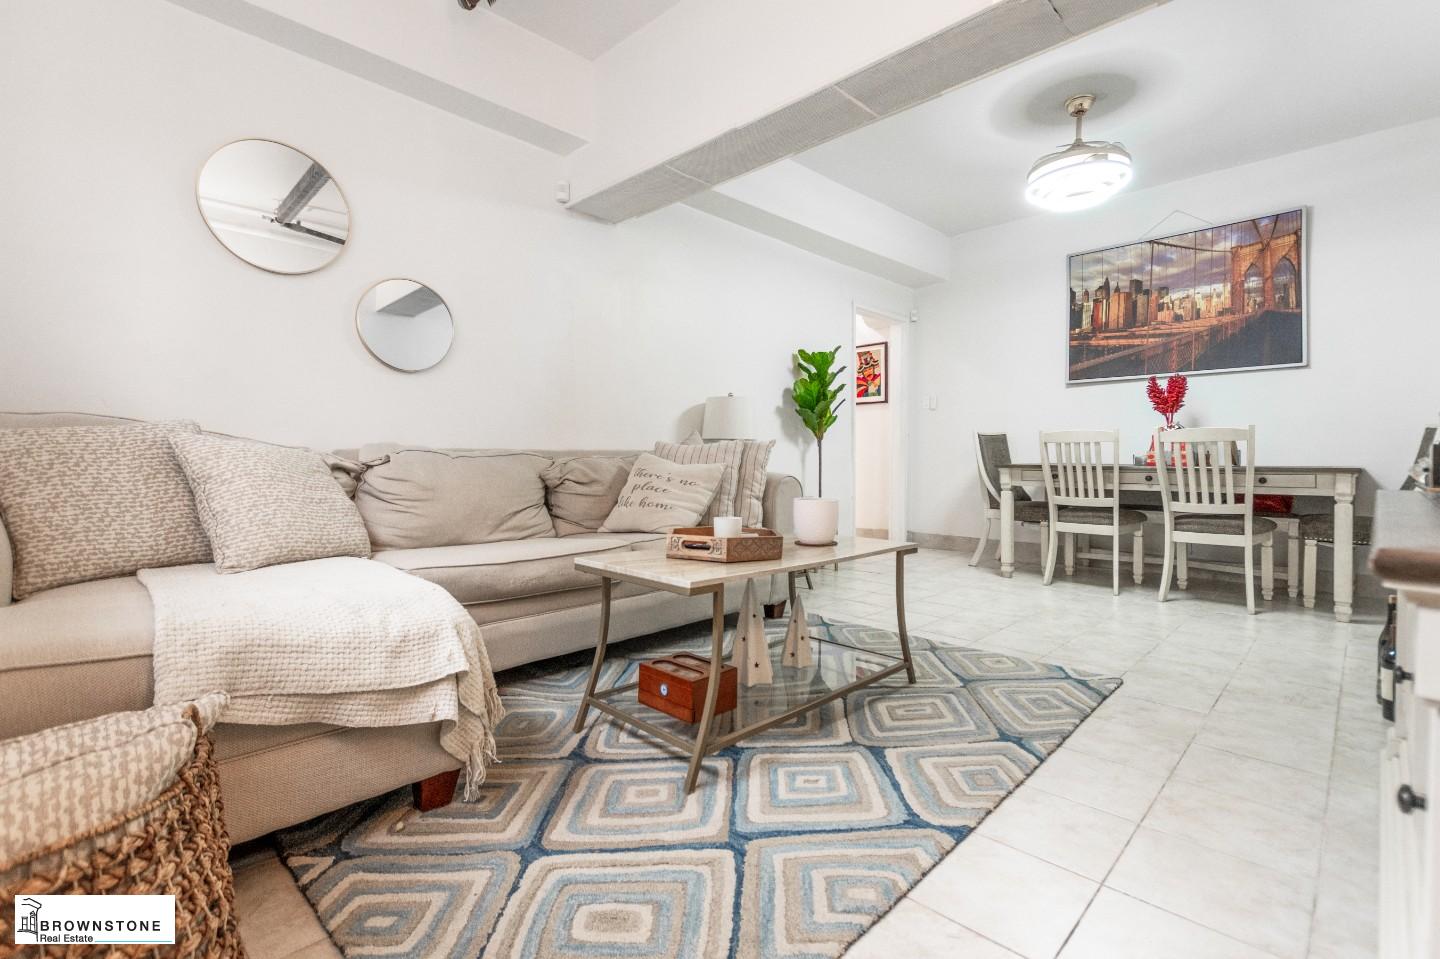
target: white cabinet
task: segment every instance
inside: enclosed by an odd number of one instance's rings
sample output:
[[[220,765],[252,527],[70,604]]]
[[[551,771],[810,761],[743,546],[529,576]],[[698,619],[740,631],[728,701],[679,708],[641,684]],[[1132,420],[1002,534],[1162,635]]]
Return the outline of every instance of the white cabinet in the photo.
[[[1432,583],[1388,582],[1397,595],[1395,719],[1382,754],[1380,793],[1380,959],[1440,959],[1440,638],[1440,587]]]

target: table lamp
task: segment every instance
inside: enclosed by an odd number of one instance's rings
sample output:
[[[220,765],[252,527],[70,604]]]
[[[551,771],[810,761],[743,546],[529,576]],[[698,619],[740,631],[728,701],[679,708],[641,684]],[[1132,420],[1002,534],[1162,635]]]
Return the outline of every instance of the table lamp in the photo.
[[[744,397],[737,397],[733,393],[722,396],[708,397],[705,402],[705,409],[701,432],[702,437],[707,440],[718,439],[735,439],[748,438],[751,434],[750,413],[749,400]]]

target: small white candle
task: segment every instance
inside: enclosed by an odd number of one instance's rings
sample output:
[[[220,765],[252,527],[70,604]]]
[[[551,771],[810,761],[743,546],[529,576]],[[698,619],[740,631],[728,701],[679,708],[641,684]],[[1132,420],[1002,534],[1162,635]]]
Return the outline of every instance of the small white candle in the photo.
[[[716,516],[714,520],[714,526],[715,536],[719,538],[733,538],[740,537],[742,533],[742,519],[737,516]]]

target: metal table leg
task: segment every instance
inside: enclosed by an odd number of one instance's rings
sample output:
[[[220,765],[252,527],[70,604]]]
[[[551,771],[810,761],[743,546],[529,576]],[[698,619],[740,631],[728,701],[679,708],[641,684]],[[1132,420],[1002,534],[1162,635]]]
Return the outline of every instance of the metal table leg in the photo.
[[[718,693],[720,672],[723,666],[724,616],[724,585],[716,587],[712,595],[712,642],[710,679],[707,683],[705,697],[685,782],[685,791],[688,795],[694,789],[703,759],[707,752],[711,736],[714,713]]]
[[[613,581],[607,577],[601,577],[601,611],[599,633],[594,657],[586,688],[573,725],[573,732],[578,733],[583,730],[592,698],[595,694],[598,680],[606,654],[612,599],[612,591]]]
[[[910,647],[905,615],[904,586],[904,563],[907,552],[901,551],[895,553],[895,567],[896,605],[898,634],[909,683],[914,685],[917,680]]]

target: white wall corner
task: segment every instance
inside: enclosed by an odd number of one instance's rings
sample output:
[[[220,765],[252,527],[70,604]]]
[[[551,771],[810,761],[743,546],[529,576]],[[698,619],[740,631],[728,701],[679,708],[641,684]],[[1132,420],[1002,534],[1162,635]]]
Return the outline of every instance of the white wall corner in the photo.
[[[950,240],[942,233],[879,202],[827,178],[789,159],[723,184],[685,200],[688,205],[830,259],[915,289],[949,279],[952,260]]]

